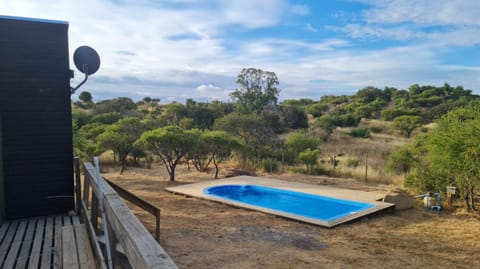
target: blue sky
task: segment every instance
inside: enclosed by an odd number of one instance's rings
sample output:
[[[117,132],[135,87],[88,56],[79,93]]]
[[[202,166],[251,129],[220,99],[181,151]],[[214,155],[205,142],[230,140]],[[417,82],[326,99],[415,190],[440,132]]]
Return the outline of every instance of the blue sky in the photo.
[[[0,14],[69,21],[70,54],[77,46],[90,45],[98,51],[102,59],[101,69],[79,91],[90,91],[96,100],[123,96],[127,96],[137,100],[147,96],[159,98],[165,103],[192,98],[199,101],[216,100],[229,100],[229,93],[235,89],[235,78],[243,67],[254,67],[275,72],[280,80],[280,99],[303,98],[317,99],[328,94],[350,94],[366,86],[407,88],[414,83],[434,85],[461,85],[480,94],[480,0],[318,0],[314,1],[286,0],[95,0],[70,1],[49,0],[23,0],[19,1],[1,1]],[[78,71],[72,85],[81,80],[81,75]]]

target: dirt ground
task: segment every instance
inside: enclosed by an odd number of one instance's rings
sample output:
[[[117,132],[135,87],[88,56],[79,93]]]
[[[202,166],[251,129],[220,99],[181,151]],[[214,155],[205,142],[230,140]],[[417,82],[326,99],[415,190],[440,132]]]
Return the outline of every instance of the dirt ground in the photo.
[[[152,169],[131,168],[121,175],[112,168],[105,169],[103,175],[162,209],[161,210],[161,245],[180,268],[236,268],[267,268],[276,269],[301,268],[480,268],[480,220],[478,216],[459,211],[455,212],[443,212],[439,214],[427,212],[419,205],[412,209],[370,217],[329,229],[290,220],[254,211],[236,208],[213,202],[171,194],[164,191],[165,187],[212,179],[212,174],[207,174],[187,171],[186,167],[179,167],[177,173],[177,181],[173,183],[168,182],[166,172],[157,166]],[[398,186],[366,184],[355,180],[298,175],[269,175],[267,177],[318,184],[325,184],[346,188],[385,192]],[[147,228],[153,233],[155,225],[155,218],[137,208],[131,207]]]

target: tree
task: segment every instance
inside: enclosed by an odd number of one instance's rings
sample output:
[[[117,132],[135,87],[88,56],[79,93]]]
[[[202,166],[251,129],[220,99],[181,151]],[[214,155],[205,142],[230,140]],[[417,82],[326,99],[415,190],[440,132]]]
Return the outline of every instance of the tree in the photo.
[[[246,163],[249,157],[253,157],[253,159],[259,159],[261,154],[265,152],[268,147],[275,141],[276,136],[269,123],[261,116],[254,114],[247,115],[243,114],[232,113],[216,120],[214,124],[214,130],[222,130],[230,134],[238,137],[243,143],[245,145],[242,149],[241,156],[242,166],[246,165]]]
[[[98,143],[100,148],[105,149],[109,149],[113,151],[119,158],[121,166],[121,174],[126,168],[126,158],[134,149],[133,143],[139,138],[143,131],[143,125],[138,118],[125,118],[112,125],[108,126],[103,133],[98,136]]]
[[[144,132],[141,137],[134,143],[152,152],[159,157],[166,168],[169,175],[169,179],[173,182],[175,179],[175,170],[181,158],[190,151],[196,142],[196,138],[192,131],[186,131],[177,126],[169,126],[160,128]]]
[[[79,100],[83,102],[84,103],[92,103],[93,98],[90,92],[86,91],[84,91],[79,94]]]
[[[291,162],[298,157],[299,153],[304,151],[308,149],[313,150],[319,149],[320,141],[318,138],[299,132],[289,134],[285,141],[285,145],[288,153],[287,156],[287,161]]]
[[[414,166],[414,162],[419,161],[415,159],[414,149],[409,146],[405,146],[398,149],[391,154],[387,165],[387,170],[393,172],[400,172],[404,174],[404,179],[406,179],[407,175],[407,174]]]
[[[297,158],[299,162],[306,165],[308,173],[309,172],[310,174],[313,170],[313,167],[317,164],[318,152],[320,151],[316,150],[312,150],[309,148],[299,153]]]
[[[79,129],[73,128],[73,143],[75,154],[81,156],[86,159],[90,159],[94,156],[101,154],[102,151],[99,149],[97,141],[98,136],[104,132],[106,127],[105,125],[98,123],[89,123],[82,126]]]
[[[127,97],[118,97],[120,98],[116,98],[109,100],[104,100],[95,104],[93,113],[96,114],[115,112],[119,113],[123,116],[124,116],[130,113],[134,110],[138,108],[137,107],[133,100]]]
[[[243,113],[257,113],[263,110],[264,107],[270,105],[277,105],[279,92],[280,90],[276,87],[279,83],[276,73],[254,68],[243,68],[237,78],[236,82],[239,86],[230,96],[232,97],[233,101],[237,103],[239,111]]]
[[[423,121],[422,117],[418,116],[413,116],[403,115],[405,116],[400,116],[395,118],[393,121],[393,127],[396,129],[401,133],[406,135],[406,137],[410,138],[412,132],[417,128],[421,126]]]
[[[215,167],[215,174],[214,178],[217,179],[218,177],[219,168],[218,166],[221,161],[229,157],[232,151],[241,147],[241,143],[236,139],[232,137],[225,132],[221,131],[203,131],[198,133],[198,141],[195,145],[191,155],[192,160],[197,170],[202,172],[207,170],[208,167],[212,162]]]
[[[460,196],[465,201],[465,205],[468,210],[475,210],[475,195],[480,187],[480,151],[480,109],[477,102],[465,108],[456,109],[450,112],[437,121],[437,127],[431,132],[418,137],[413,146],[416,150],[417,157],[414,162],[414,168],[407,178],[406,184],[410,187],[414,187],[424,191],[444,191],[447,185],[452,184],[456,186]]]
[[[297,129],[306,128],[308,127],[308,118],[306,114],[304,109],[298,106],[282,106],[283,115],[283,119],[287,128]]]

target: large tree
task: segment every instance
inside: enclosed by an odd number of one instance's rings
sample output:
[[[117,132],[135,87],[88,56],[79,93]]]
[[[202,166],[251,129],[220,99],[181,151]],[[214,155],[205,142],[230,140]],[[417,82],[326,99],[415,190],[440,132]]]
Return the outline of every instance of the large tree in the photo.
[[[405,135],[409,138],[414,130],[422,125],[423,119],[419,116],[415,116],[403,115],[405,116],[400,116],[395,118],[393,121],[393,127],[399,131],[401,133]]]
[[[215,174],[214,178],[217,179],[219,170],[219,163],[223,160],[228,158],[233,150],[241,148],[241,143],[236,139],[225,132],[221,131],[199,131],[197,130],[192,132],[198,136],[198,139],[189,155],[189,157],[198,171],[205,172],[212,163],[215,167]]]
[[[85,103],[92,103],[93,98],[90,92],[86,91],[84,91],[79,94],[79,100]]]
[[[166,168],[171,182],[175,181],[175,170],[181,158],[191,150],[193,146],[197,141],[196,136],[190,131],[183,130],[182,128],[175,126],[169,126],[148,131],[147,131],[134,143],[152,152],[157,156],[158,156]]]
[[[134,149],[134,142],[139,138],[143,131],[144,126],[139,119],[135,118],[125,118],[112,125],[108,126],[103,133],[98,136],[98,144],[101,149],[109,149],[113,151],[118,157],[121,165],[121,169],[120,173],[123,173],[126,167],[126,159],[129,154],[131,154]]]
[[[263,110],[264,107],[270,105],[276,105],[278,101],[278,97],[280,90],[276,87],[279,83],[276,73],[254,68],[243,68],[237,78],[236,82],[239,86],[231,95],[233,101],[237,103],[239,111],[245,113],[257,113]]]
[[[475,210],[474,198],[480,187],[480,146],[480,109],[477,102],[469,107],[454,110],[450,112],[437,121],[437,128],[430,133],[417,137],[414,147],[416,151],[413,153],[416,155],[413,169],[407,177],[406,185],[415,187],[424,191],[444,191],[447,185],[451,184],[455,185],[468,210]]]

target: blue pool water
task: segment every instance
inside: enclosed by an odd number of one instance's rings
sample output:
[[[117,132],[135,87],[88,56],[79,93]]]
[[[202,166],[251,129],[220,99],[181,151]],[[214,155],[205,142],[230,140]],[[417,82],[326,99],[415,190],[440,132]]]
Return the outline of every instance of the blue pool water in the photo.
[[[331,221],[374,207],[373,204],[333,198],[317,195],[285,190],[255,185],[223,185],[206,188],[203,192],[208,195],[246,204],[279,211],[304,217],[312,218],[324,221]]]

